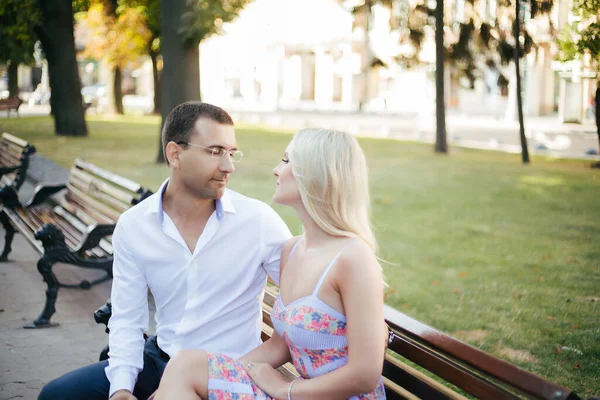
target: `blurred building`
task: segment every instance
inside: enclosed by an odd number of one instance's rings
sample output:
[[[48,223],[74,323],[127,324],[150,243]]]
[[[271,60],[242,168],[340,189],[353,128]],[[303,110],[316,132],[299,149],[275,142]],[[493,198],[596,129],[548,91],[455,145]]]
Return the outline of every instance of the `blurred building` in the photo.
[[[255,0],[244,9],[236,20],[223,26],[223,33],[204,40],[200,46],[200,87],[203,100],[217,104],[234,111],[316,110],[321,111],[362,111],[419,114],[425,119],[432,119],[435,94],[435,46],[432,29],[426,27],[424,41],[418,56],[420,63],[410,68],[399,62],[399,55],[410,53],[410,46],[402,43],[400,29],[389,21],[408,19],[408,10],[416,0],[396,0],[391,10],[375,5],[367,21],[364,14],[352,14],[353,7],[362,4],[362,0]],[[528,18],[528,8],[523,9],[528,30],[537,46],[522,60],[522,74],[524,111],[527,116],[558,115],[564,122],[581,122],[586,117],[594,87],[595,73],[590,69],[589,60],[560,63],[556,61],[558,32],[574,19],[570,0],[557,0],[549,17]],[[451,67],[446,68],[446,102],[451,112],[516,118],[516,87],[514,65],[488,67],[483,60],[478,60],[478,78],[471,90]],[[153,84],[151,63],[148,57],[143,57],[123,71],[122,85],[125,105],[147,113],[153,109]],[[492,24],[502,20],[498,0],[446,0],[446,41],[457,41],[459,24],[467,21],[473,13],[482,21]],[[112,72],[102,61],[80,59],[80,74],[82,85],[92,93],[102,92],[93,88],[112,87]],[[32,91],[38,86],[47,91],[47,78],[41,62],[39,68],[19,67],[20,82],[22,91]],[[84,27],[78,27],[75,34],[78,47],[85,46],[86,34]],[[506,80],[509,86],[498,85],[501,80]],[[109,104],[107,99],[97,104]]]
[[[231,109],[248,110],[305,109],[334,110],[351,110],[355,108],[353,95],[354,75],[359,72],[360,61],[352,49],[352,15],[336,2],[327,0],[258,0],[248,5],[235,22],[224,25],[225,34],[212,37],[203,42],[200,49],[201,90],[204,100],[219,104]]]
[[[432,29],[427,32],[420,55],[421,65],[408,69],[397,62],[396,56],[403,51],[398,32],[389,22],[390,13],[402,13],[413,0],[398,0],[391,11],[383,7],[374,6],[367,33],[361,15],[352,15],[351,8],[362,1],[310,0],[257,0],[248,6],[234,22],[224,25],[224,34],[210,38],[201,44],[201,88],[203,99],[236,110],[363,110],[379,112],[429,113],[433,111],[435,47]],[[550,16],[527,20],[527,27],[537,46],[522,61],[524,112],[528,116],[559,115],[566,121],[581,120],[589,100],[588,75],[579,72],[577,65],[559,65],[555,62],[556,48],[555,35],[570,13],[570,0],[558,0]],[[479,64],[480,75],[472,91],[454,77],[450,67],[447,73],[447,105],[463,113],[490,114],[499,117],[516,118],[516,83],[513,63],[494,70]],[[466,0],[455,0],[446,2],[446,21],[450,41],[456,37],[458,23],[467,21],[471,6],[482,20],[493,23],[498,16],[498,0],[483,0],[471,3]],[[498,84],[498,79],[508,79],[508,90],[504,91]]]

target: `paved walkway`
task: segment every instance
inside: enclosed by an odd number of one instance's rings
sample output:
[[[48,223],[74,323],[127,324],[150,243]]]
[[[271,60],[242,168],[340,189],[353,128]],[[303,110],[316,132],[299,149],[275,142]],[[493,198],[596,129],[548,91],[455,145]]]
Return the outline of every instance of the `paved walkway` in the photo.
[[[33,321],[40,313],[44,305],[46,285],[36,267],[39,256],[21,235],[16,234],[13,244],[13,250],[9,256],[9,262],[0,263],[0,400],[16,399],[35,400],[42,386],[51,380],[71,370],[97,361],[99,353],[108,341],[103,326],[97,325],[93,318],[93,311],[103,304],[110,295],[110,282],[105,282],[89,290],[73,289],[60,289],[56,305],[57,312],[52,319],[61,325],[55,328],[36,330],[22,329],[23,324]],[[32,193],[37,182],[59,183],[66,181],[68,171],[36,153],[32,158],[27,180],[20,191],[21,200],[26,200]],[[100,273],[70,266],[57,264],[54,269],[59,280],[73,283],[96,276]],[[4,246],[4,229],[0,224],[0,246]]]
[[[35,400],[42,386],[51,380],[71,370],[97,361],[99,353],[107,342],[107,337],[102,326],[96,324],[93,318],[93,311],[105,302],[110,292],[110,282],[105,282],[89,290],[73,289],[60,289],[56,305],[57,311],[53,318],[54,322],[60,323],[59,327],[39,330],[27,330],[22,328],[23,324],[30,322],[38,316],[44,304],[46,286],[36,268],[38,255],[21,235],[16,234],[9,262],[0,263],[0,400],[18,399]],[[75,282],[84,277],[88,279],[94,275],[94,271],[85,271],[79,268],[58,264],[55,269],[57,276],[64,281]],[[4,238],[4,231],[0,226],[0,236]]]
[[[20,234],[16,234],[8,262],[0,263],[0,400],[18,399],[35,400],[44,384],[74,369],[96,362],[100,352],[109,341],[104,326],[94,323],[93,312],[104,304],[110,295],[111,281],[104,282],[88,290],[61,288],[58,294],[53,322],[59,323],[59,327],[35,330],[23,329],[23,325],[31,322],[40,314],[45,303],[45,291],[47,287],[36,267],[39,255]],[[26,181],[19,192],[20,201],[27,201],[38,182],[63,183],[68,179],[68,171],[37,152],[31,159]],[[65,283],[78,283],[84,279],[91,280],[104,273],[58,263],[53,269],[59,280]],[[5,231],[0,224],[0,247],[3,248]],[[154,305],[150,298],[150,316],[154,314]],[[150,334],[156,328],[151,317]]]

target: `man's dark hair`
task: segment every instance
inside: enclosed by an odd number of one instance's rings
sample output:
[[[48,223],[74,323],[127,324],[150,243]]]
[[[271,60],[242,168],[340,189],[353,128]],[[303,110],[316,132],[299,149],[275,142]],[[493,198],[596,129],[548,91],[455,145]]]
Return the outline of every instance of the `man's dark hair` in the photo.
[[[163,127],[161,135],[163,151],[168,165],[168,160],[166,157],[166,147],[168,143],[172,141],[177,143],[184,142],[188,142],[196,121],[200,118],[206,118],[218,123],[226,125],[234,125],[232,118],[226,111],[219,107],[206,103],[193,101],[180,104],[173,109],[168,115]]]

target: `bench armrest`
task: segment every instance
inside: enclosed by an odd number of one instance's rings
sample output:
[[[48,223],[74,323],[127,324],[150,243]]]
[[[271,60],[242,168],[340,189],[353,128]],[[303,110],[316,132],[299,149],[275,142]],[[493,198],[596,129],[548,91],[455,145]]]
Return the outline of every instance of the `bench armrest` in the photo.
[[[0,204],[7,208],[11,208],[20,207],[21,205],[19,201],[17,192],[16,188],[12,185],[6,185],[0,188]]]
[[[108,324],[110,318],[112,314],[112,305],[110,297],[108,301],[94,312],[94,318],[97,324],[104,324],[106,327],[106,333],[109,333]]]
[[[35,206],[42,203],[48,199],[52,195],[66,188],[66,184],[55,184],[53,185],[38,185],[35,190],[33,196],[25,205],[25,207],[30,207]]]
[[[78,252],[82,252],[93,248],[99,245],[100,241],[104,238],[113,234],[116,224],[100,224],[92,227],[84,235],[81,240],[81,243],[75,251]]]
[[[6,166],[0,167],[0,176],[2,176],[13,172],[17,170],[22,167],[19,165],[15,165],[17,166]]]

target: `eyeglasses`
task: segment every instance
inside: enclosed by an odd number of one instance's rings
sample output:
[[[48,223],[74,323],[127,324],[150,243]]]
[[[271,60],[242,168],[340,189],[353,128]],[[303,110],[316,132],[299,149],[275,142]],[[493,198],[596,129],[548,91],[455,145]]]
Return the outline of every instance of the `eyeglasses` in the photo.
[[[216,159],[222,160],[225,156],[227,154],[232,162],[236,162],[236,163],[241,161],[243,157],[243,152],[235,150],[228,150],[224,148],[220,147],[208,147],[195,144],[187,142],[177,142],[177,144],[182,145],[188,145],[194,147],[202,148],[207,150],[211,154],[211,158]]]

